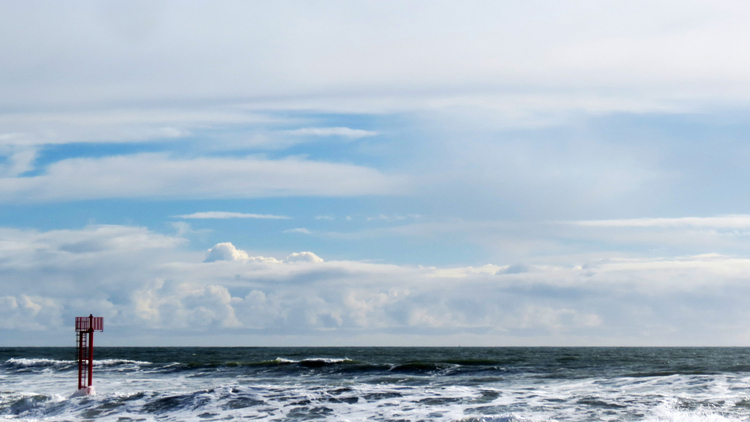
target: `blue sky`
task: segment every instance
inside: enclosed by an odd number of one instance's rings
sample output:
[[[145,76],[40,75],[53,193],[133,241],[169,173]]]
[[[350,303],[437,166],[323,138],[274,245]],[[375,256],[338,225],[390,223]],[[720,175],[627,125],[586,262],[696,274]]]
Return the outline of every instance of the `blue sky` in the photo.
[[[0,310],[0,345],[67,345],[72,317],[92,313],[104,316],[109,330],[102,345],[750,345],[749,301],[744,299],[750,268],[747,117],[750,105],[748,6],[735,2],[324,2],[33,2],[0,2]]]

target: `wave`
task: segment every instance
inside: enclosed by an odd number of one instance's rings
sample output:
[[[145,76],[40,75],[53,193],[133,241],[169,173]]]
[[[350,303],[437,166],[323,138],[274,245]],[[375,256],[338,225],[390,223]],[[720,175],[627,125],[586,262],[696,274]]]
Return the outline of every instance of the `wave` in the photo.
[[[413,372],[417,373],[441,371],[457,367],[459,365],[439,362],[410,362],[404,364],[392,365],[390,369],[391,372]]]
[[[443,361],[446,363],[455,364],[465,366],[494,366],[507,364],[508,360],[481,359],[480,359],[450,359]]]
[[[38,358],[9,358],[4,364],[4,366],[18,369],[23,368],[55,367],[59,368],[71,366],[78,363],[77,361],[69,360],[61,360]]]
[[[194,371],[210,371],[217,370],[222,372],[233,369],[242,373],[277,371],[286,374],[291,374],[301,370],[319,369],[328,368],[332,371],[354,371],[372,366],[347,358],[307,358],[298,360],[279,357],[273,360],[257,361],[211,361],[175,362],[154,367],[156,371],[171,372]],[[388,369],[380,366],[376,369]]]
[[[19,370],[30,369],[43,369],[47,368],[58,369],[68,369],[77,366],[77,361],[73,360],[62,360],[42,358],[8,358],[3,365],[7,368]],[[102,359],[98,360],[94,359],[94,367],[142,366],[147,365],[152,365],[152,362],[123,359]]]
[[[551,422],[560,417],[566,420],[627,420],[637,413],[640,420],[704,422],[745,420],[748,413],[743,388],[735,389],[731,394],[706,401],[703,397],[692,400],[674,397],[673,388],[682,384],[679,380],[661,387],[656,384],[644,395],[637,394],[622,398],[622,384],[607,386],[600,383],[552,383],[539,390],[537,382],[489,387],[485,385],[472,386],[449,384],[437,387],[434,383],[416,384],[403,383],[401,378],[374,383],[352,382],[348,379],[324,377],[312,383],[310,376],[293,383],[276,383],[269,378],[252,382],[224,377],[218,382],[189,379],[206,388],[188,388],[182,383],[171,383],[169,376],[162,379],[149,377],[148,384],[118,384],[117,391],[85,397],[63,398],[54,394],[0,392],[0,418],[30,420],[80,420],[84,419],[185,421],[247,419],[275,421],[298,420],[398,420],[413,422],[426,420],[461,422]]]
[[[295,363],[316,362],[320,362],[328,364],[342,363],[349,362],[354,362],[350,359],[346,358],[310,358],[299,360],[295,360],[278,357],[272,362],[283,363]]]
[[[192,368],[197,368],[204,367],[209,368],[226,366],[230,367],[249,366],[279,366],[288,365],[311,366],[319,366],[352,363],[357,363],[356,361],[346,358],[309,358],[298,360],[288,359],[279,357],[273,360],[254,362],[240,362],[236,361],[222,362],[211,362],[205,363],[197,362],[184,364]]]
[[[129,365],[153,365],[153,362],[133,360],[123,359],[106,359],[98,360],[94,359],[94,366],[106,366]]]
[[[295,364],[306,367],[319,367],[329,365],[341,364],[348,363],[354,363],[354,361],[350,359],[346,358],[310,358],[299,360],[295,360],[282,358],[278,357],[273,362],[280,364]]]
[[[25,394],[0,403],[0,418],[31,420],[36,419],[58,420],[63,415],[69,420],[104,418],[108,420],[150,420],[175,421],[224,420],[242,418],[275,421],[323,419],[328,420],[401,420],[407,422],[422,421],[427,414],[431,420],[462,422],[543,422],[552,420],[506,413],[465,416],[465,412],[473,413],[481,410],[472,399],[482,390],[474,389],[470,390],[451,388],[437,390],[433,387],[394,385],[357,385],[349,387],[322,385],[290,388],[286,385],[255,384],[251,386],[224,384],[209,388],[184,391],[176,390],[116,392],[84,397],[65,398],[52,394]]]
[[[674,371],[653,371],[647,372],[627,373],[622,375],[622,377],[639,378],[664,377],[668,377],[688,375],[715,375],[719,374],[718,372],[701,370],[678,370]]]

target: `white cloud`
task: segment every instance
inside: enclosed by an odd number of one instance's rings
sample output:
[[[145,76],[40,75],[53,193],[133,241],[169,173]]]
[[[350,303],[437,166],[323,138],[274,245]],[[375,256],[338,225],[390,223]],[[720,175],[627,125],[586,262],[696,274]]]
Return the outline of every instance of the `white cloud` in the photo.
[[[730,230],[737,229],[746,229],[750,228],[750,215],[737,214],[712,217],[689,217],[667,218],[650,218],[628,219],[606,220],[595,220],[577,221],[569,223],[583,226],[598,227],[651,228],[689,228]]]
[[[554,332],[561,331],[568,331],[575,328],[584,327],[596,327],[602,325],[602,321],[600,316],[595,314],[582,314],[573,309],[568,309],[564,308],[560,309],[530,305],[524,309],[518,317],[511,317],[510,320],[515,320],[516,328],[526,329],[543,328]]]
[[[62,323],[61,315],[62,307],[52,298],[37,296],[30,297],[21,293],[18,297],[12,296],[0,296],[0,329],[9,330],[20,330],[18,331],[30,330],[34,331],[45,330],[52,327],[59,327]]]
[[[231,242],[227,242],[217,244],[207,251],[204,262],[229,261],[242,261],[272,263],[283,263],[281,261],[271,257],[255,256],[251,256],[246,252],[236,248]],[[285,262],[292,263],[298,262],[321,263],[325,261],[312,252],[306,252],[292,253],[286,258]]]
[[[211,211],[207,212],[198,212],[190,214],[173,216],[174,218],[193,219],[224,219],[239,218],[262,219],[289,219],[291,217],[267,214],[257,214],[233,212]]]
[[[356,139],[366,137],[374,136],[378,134],[378,132],[358,129],[353,129],[346,127],[309,127],[286,131],[285,133],[292,135],[307,136],[337,136]]]
[[[151,232],[144,228],[113,225],[93,225],[80,230],[54,230],[46,232],[27,231],[15,229],[0,228],[0,251],[6,258],[14,256],[13,263],[20,259],[31,259],[34,266],[43,263],[46,251],[61,251],[68,255],[68,259],[72,259],[93,256],[139,253],[149,250],[173,248],[184,243],[185,239],[178,237],[172,237]]]
[[[283,261],[277,259],[272,257],[256,256],[250,256],[247,261],[253,262],[266,263],[275,264],[279,264],[283,262]]]
[[[0,177],[0,202],[28,202],[63,201],[108,198],[237,198],[291,196],[340,196],[389,194],[408,190],[404,177],[383,174],[370,168],[346,164],[317,162],[293,158],[271,160],[255,157],[177,159],[164,154],[138,154],[98,158],[76,158],[59,161],[48,166],[43,174],[29,177]]]
[[[6,106],[94,104],[171,99],[263,98],[269,106],[286,101],[288,108],[304,109],[317,100],[319,109],[353,110],[425,107],[425,103],[454,103],[465,97],[526,91],[519,103],[532,103],[540,87],[579,99],[571,104],[589,101],[591,109],[646,108],[693,99],[748,99],[748,63],[743,57],[748,30],[743,18],[748,12],[747,4],[725,0],[675,5],[669,2],[617,1],[605,4],[560,2],[540,8],[535,1],[511,6],[505,3],[478,2],[469,7],[451,3],[417,5],[391,2],[377,11],[366,3],[339,3],[291,8],[281,4],[227,3],[215,8],[199,3],[153,15],[151,30],[126,36],[100,6],[63,4],[40,11],[27,4],[13,2],[2,5],[0,26],[9,34],[0,45],[0,55],[5,58],[0,69],[0,102]],[[80,26],[63,24],[80,17]],[[325,95],[329,106],[320,104]]]
[[[3,148],[0,145],[0,158],[4,155],[7,157],[7,163],[3,165],[0,165],[0,177],[15,177],[33,169],[34,162],[37,157],[37,151],[35,148],[27,147],[19,147]]]
[[[219,243],[207,251],[204,262],[227,261],[241,261],[248,260],[249,258],[248,254],[244,251],[236,249],[232,243],[228,242],[224,243]]]
[[[226,242],[217,244],[206,252],[206,256],[203,262],[230,261],[250,262],[261,263],[279,264],[284,262],[273,257],[251,256],[245,251],[237,248],[230,242]],[[322,262],[322,260],[310,252],[304,252],[300,253],[295,253],[291,255],[292,261],[299,256],[299,261],[318,262]]]
[[[193,131],[199,131],[209,126],[230,126],[275,123],[283,122],[282,119],[232,107],[203,106],[205,107],[160,108],[139,107],[127,108],[116,108],[94,111],[90,109],[40,112],[33,111],[0,113],[0,127],[9,132],[0,135],[0,146],[15,146],[29,148],[44,145],[52,145],[72,143],[93,143],[150,142],[156,140],[167,140],[174,142],[193,135]]]
[[[170,285],[158,279],[156,282],[142,290],[134,291],[133,296],[133,312],[136,323],[159,329],[195,329],[220,328],[237,328],[242,326],[235,315],[235,311],[232,305],[232,298],[225,287],[214,285],[209,285],[204,287],[182,284]]]
[[[311,231],[305,228],[295,228],[291,229],[288,229],[283,231],[283,233],[293,233],[304,234],[308,235],[311,234]]]
[[[0,237],[0,331],[0,343],[10,344],[27,330],[47,330],[43,344],[66,344],[68,339],[59,328],[79,313],[105,315],[107,325],[118,327],[116,338],[107,338],[108,344],[132,344],[133,339],[155,332],[152,342],[167,345],[188,338],[214,343],[213,336],[242,339],[246,336],[282,336],[304,342],[357,344],[376,334],[380,344],[399,342],[404,332],[419,336],[432,344],[441,344],[441,339],[462,339],[462,344],[490,344],[503,338],[503,344],[565,344],[612,345],[673,345],[686,344],[745,345],[750,317],[750,259],[716,254],[657,258],[602,258],[580,266],[534,265],[534,271],[518,272],[501,263],[479,267],[427,268],[349,261],[325,262],[309,251],[292,254],[283,261],[251,256],[228,243],[217,244],[209,254],[220,260],[203,264],[201,254],[183,250],[184,240],[161,235],[137,227],[93,226],[80,230],[38,232],[3,228]]]
[[[574,265],[606,257],[656,258],[666,256],[700,255],[708,251],[729,255],[745,255],[750,253],[750,230],[745,227],[746,221],[744,215],[699,218],[599,220],[569,221],[495,220],[429,219],[385,227],[361,228],[355,231],[316,231],[317,236],[350,241],[367,241],[371,239],[404,239],[450,245],[454,248],[481,248],[491,259],[520,264],[509,271],[534,270],[535,264]]]
[[[603,136],[578,135],[575,119],[568,116],[563,123],[558,121],[555,131],[559,130],[561,134],[553,136],[543,131],[524,131],[520,133],[492,127],[498,120],[490,113],[479,113],[475,116],[459,116],[446,113],[435,113],[427,117],[430,128],[426,124],[421,128],[430,134],[430,140],[419,152],[429,157],[419,169],[423,172],[422,177],[429,180],[418,192],[423,197],[435,200],[441,197],[444,208],[462,208],[472,214],[479,214],[489,218],[494,214],[508,215],[507,207],[499,204],[512,204],[515,210],[526,219],[556,219],[590,214],[594,210],[621,209],[624,203],[633,208],[655,200],[659,193],[667,194],[676,177],[673,172],[667,171],[657,160],[658,155],[637,143],[627,144],[606,141]]]
[[[434,271],[427,277],[452,278],[464,278],[474,274],[495,274],[502,269],[500,267],[492,264],[488,264],[481,267],[471,267],[473,266],[466,267],[434,269]]]
[[[303,262],[316,263],[320,263],[324,262],[324,260],[311,252],[307,251],[308,252],[291,253],[286,259],[287,262]]]
[[[403,221],[409,219],[420,219],[421,215],[417,214],[395,215],[391,215],[379,214],[378,216],[372,217],[367,217],[367,221],[371,221],[376,220],[391,222],[396,221]]]

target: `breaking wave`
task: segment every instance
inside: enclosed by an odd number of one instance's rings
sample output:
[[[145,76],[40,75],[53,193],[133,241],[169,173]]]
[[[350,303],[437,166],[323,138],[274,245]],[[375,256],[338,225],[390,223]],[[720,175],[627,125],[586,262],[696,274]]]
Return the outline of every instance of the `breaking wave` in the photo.
[[[69,359],[70,350],[0,350],[0,419],[65,421],[91,419],[105,421],[145,420],[174,421],[234,420],[298,421],[315,420],[349,421],[530,422],[614,420],[709,422],[750,420],[750,369],[744,362],[750,361],[750,349],[469,349],[425,348],[401,349],[205,348],[103,349],[94,371],[95,396],[70,397],[76,385],[75,361]]]

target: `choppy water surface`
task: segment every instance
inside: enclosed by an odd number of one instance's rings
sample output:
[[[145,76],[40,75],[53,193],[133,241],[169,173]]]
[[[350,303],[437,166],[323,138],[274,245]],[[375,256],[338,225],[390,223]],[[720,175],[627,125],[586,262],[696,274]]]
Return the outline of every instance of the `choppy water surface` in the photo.
[[[319,420],[346,421],[598,421],[602,420],[665,421],[717,421],[750,419],[750,348],[204,348],[98,348],[94,379],[97,395],[89,397],[71,397],[77,383],[73,348],[0,348],[0,419],[72,421],[87,419],[109,421],[258,420],[283,421]]]

